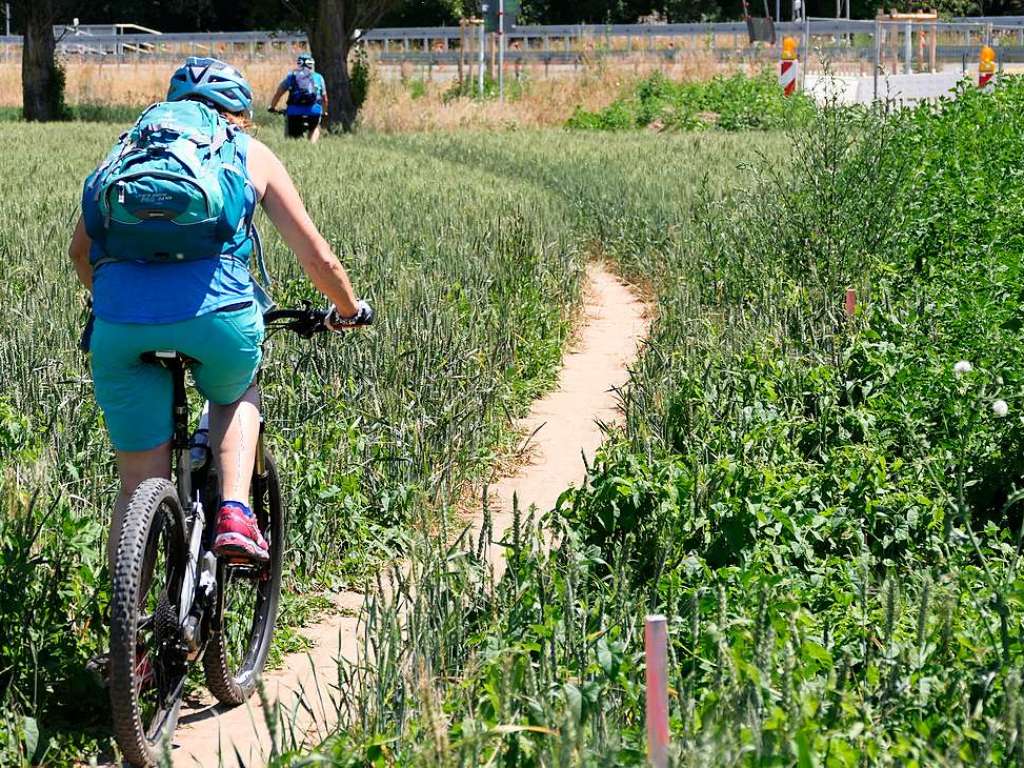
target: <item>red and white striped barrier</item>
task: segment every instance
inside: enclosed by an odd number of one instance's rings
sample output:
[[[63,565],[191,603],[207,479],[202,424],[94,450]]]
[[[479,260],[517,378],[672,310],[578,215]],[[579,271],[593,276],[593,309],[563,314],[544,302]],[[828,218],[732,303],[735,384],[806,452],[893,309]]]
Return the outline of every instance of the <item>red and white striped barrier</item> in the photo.
[[[798,69],[797,40],[791,36],[783,39],[781,56],[779,82],[785,96],[791,96],[795,93]]]
[[[667,768],[669,747],[668,684],[667,637],[667,618],[662,615],[648,615],[645,622],[646,698],[646,717],[649,763],[654,768]]]
[[[981,48],[979,59],[979,75],[978,88],[990,92],[994,87],[993,78],[996,71],[996,51],[991,47],[986,45]]]
[[[791,96],[795,91],[796,87],[797,61],[781,61],[779,82],[785,96]]]

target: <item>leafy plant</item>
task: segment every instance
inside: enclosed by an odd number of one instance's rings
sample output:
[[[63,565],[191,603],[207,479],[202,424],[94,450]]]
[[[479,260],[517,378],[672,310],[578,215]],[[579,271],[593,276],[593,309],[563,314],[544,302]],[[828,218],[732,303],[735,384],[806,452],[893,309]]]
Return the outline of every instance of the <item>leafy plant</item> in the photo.
[[[323,757],[337,765],[378,758],[395,765],[644,765],[642,620],[645,612],[665,612],[670,622],[674,760],[681,765],[1010,765],[1024,760],[1020,665],[1024,654],[1021,459],[1020,268],[1019,165],[1024,82],[1011,78],[993,97],[966,88],[956,100],[895,113],[823,110],[797,139],[798,160],[781,167],[768,156],[740,181],[712,165],[730,150],[726,137],[662,138],[673,151],[652,152],[649,136],[603,137],[584,151],[573,138],[519,150],[461,137],[450,151],[489,170],[516,165],[521,176],[560,191],[628,277],[648,284],[659,302],[655,329],[622,397],[626,419],[591,465],[583,486],[567,491],[540,534],[525,514],[503,542],[509,568],[500,585],[456,578],[451,563],[475,562],[487,542],[439,555],[417,555],[416,584],[446,584],[412,607],[388,606],[375,618],[374,647],[402,648],[403,659],[430,658],[427,689],[410,665],[367,659],[361,691],[387,691],[399,710],[358,698],[353,710],[367,715],[324,746]],[[453,593],[465,608],[459,625],[436,624]],[[706,162],[707,182],[681,171],[698,157]],[[843,309],[847,287],[857,291],[853,316]]]
[[[740,72],[731,76],[717,76],[706,82],[674,82],[658,72],[639,83],[632,94],[627,94],[599,112],[590,112],[579,107],[567,123],[568,128],[586,130],[621,130],[650,127],[666,130],[694,131],[715,129],[727,131],[767,130],[798,126],[807,122],[814,110],[813,101],[803,93],[785,98],[773,74],[765,72],[752,78]]]

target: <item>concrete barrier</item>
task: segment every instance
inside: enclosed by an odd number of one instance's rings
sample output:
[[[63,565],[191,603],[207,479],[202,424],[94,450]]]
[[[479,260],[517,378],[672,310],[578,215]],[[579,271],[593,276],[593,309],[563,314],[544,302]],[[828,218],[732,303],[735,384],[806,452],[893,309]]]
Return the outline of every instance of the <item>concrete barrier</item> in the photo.
[[[976,77],[972,72],[948,71],[936,73],[901,75],[879,75],[878,80],[878,99],[904,104],[912,104],[922,101],[948,97],[962,79]],[[835,101],[840,104],[871,104],[875,97],[875,81],[873,77],[840,76],[813,74],[808,73],[805,82],[805,90],[820,103]]]

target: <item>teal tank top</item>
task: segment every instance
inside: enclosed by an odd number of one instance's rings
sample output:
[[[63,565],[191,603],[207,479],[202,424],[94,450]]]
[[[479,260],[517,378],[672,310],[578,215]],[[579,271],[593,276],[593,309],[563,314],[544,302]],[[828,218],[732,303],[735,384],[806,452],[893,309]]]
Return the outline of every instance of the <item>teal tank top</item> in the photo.
[[[93,310],[98,318],[110,323],[161,324],[178,322],[204,315],[230,305],[254,300],[254,289],[248,266],[254,245],[248,231],[244,226],[223,247],[220,258],[179,263],[107,262],[97,267],[93,277]],[[235,140],[238,144],[239,164],[245,171],[248,180],[247,159],[250,137],[239,131]],[[250,181],[246,186],[246,221],[251,221],[257,202],[256,190]]]

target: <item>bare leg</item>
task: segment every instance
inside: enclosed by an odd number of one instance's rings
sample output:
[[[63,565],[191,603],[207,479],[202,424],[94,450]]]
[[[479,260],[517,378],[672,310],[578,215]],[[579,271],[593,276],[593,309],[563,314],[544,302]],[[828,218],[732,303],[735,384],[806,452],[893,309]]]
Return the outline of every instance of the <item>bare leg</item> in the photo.
[[[257,388],[252,385],[236,403],[225,406],[210,404],[210,442],[219,475],[221,499],[238,501],[248,505],[250,486],[260,428],[260,400]]]
[[[317,143],[320,137],[321,129],[320,123],[316,123],[318,124],[308,132],[308,140],[312,143]]]
[[[117,451],[117,458],[121,489],[113,513],[107,551],[111,574],[114,570],[116,553],[125,516],[131,496],[142,482],[150,478],[157,477],[170,478],[170,441],[148,451],[131,452]]]

